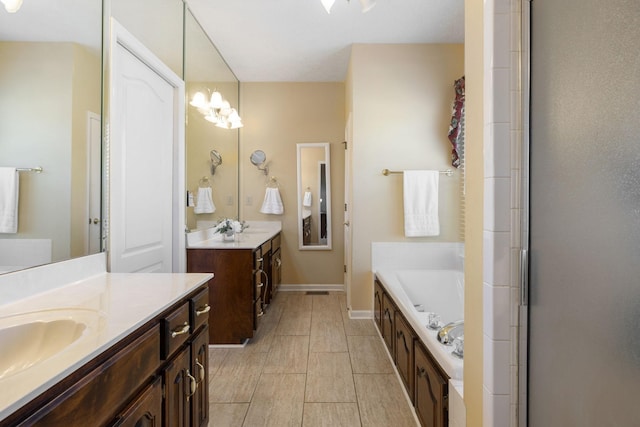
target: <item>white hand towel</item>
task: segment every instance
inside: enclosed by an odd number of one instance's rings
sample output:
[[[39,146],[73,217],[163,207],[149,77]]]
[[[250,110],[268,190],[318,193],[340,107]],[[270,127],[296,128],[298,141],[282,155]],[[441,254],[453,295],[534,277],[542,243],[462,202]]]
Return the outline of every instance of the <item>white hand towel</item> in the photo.
[[[304,194],[303,201],[303,206],[307,207],[311,207],[312,203],[312,195],[310,191],[306,191]]]
[[[405,171],[403,178],[404,212],[404,220],[405,236],[409,237],[432,236],[436,236],[440,234],[439,226],[438,207],[438,197],[439,175],[439,171]]]
[[[195,205],[194,212],[196,214],[211,213],[215,212],[216,208],[213,202],[212,197],[212,189],[209,187],[200,187],[198,190],[196,206]]]
[[[284,210],[283,204],[280,195],[278,187],[267,187],[266,190],[265,196],[260,212],[266,214],[276,214],[278,215],[283,214]]]
[[[16,168],[8,167],[0,167],[0,233],[17,233],[18,225],[18,212],[19,190],[19,174]]]

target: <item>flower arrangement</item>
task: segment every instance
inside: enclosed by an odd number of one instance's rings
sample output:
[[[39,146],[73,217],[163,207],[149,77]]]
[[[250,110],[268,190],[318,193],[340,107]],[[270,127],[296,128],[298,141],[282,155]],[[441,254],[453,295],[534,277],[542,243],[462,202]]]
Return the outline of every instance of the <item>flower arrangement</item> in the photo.
[[[237,233],[241,233],[245,229],[249,227],[244,220],[241,222],[233,219],[225,218],[218,222],[215,228],[214,232],[223,234],[230,235]]]

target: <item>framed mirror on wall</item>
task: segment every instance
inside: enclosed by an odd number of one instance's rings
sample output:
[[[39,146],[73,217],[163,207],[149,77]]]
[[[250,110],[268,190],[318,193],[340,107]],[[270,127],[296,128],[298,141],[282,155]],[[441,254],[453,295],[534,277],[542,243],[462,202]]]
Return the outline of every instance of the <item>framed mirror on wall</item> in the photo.
[[[297,143],[297,187],[298,195],[297,199],[298,219],[298,241],[300,250],[332,250],[331,223],[331,192],[330,169],[330,143]]]
[[[45,2],[25,2],[17,13],[6,13],[3,6],[0,16],[0,166],[24,169],[18,173],[18,222],[16,232],[0,233],[0,273],[93,254],[101,251],[101,133],[102,37],[103,2],[99,0],[74,1],[61,0]]]

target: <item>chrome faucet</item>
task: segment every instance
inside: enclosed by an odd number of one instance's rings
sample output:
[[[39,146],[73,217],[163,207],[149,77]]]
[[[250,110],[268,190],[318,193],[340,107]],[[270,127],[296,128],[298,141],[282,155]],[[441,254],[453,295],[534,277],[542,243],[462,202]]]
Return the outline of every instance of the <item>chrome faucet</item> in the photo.
[[[463,335],[464,320],[460,320],[458,321],[450,322],[438,330],[437,337],[438,341],[446,345],[451,345],[456,337]]]

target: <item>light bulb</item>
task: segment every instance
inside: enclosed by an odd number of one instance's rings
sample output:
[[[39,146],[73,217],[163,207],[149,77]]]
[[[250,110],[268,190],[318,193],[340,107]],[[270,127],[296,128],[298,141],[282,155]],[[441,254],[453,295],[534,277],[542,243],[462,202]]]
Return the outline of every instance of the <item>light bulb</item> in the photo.
[[[335,2],[335,0],[321,0],[321,2],[325,9],[328,14],[330,14],[330,11],[332,7]]]
[[[14,13],[18,11],[20,8],[22,4],[23,0],[0,0],[5,6],[6,11],[10,13]]]

